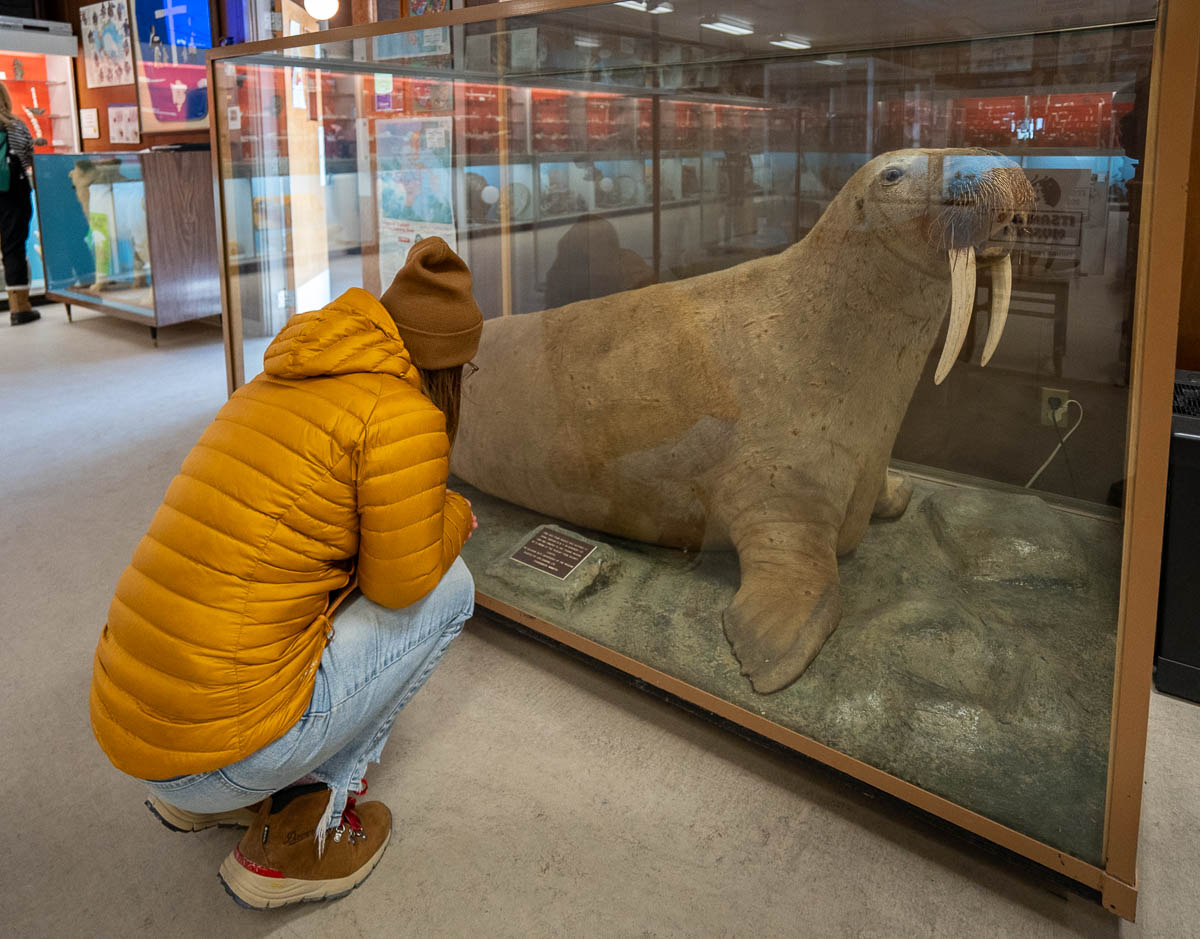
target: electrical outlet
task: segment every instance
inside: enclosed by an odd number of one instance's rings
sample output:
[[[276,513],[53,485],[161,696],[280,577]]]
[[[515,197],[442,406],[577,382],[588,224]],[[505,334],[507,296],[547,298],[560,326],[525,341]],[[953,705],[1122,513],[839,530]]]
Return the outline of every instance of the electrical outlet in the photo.
[[[1052,426],[1056,423],[1061,428],[1065,428],[1067,424],[1067,402],[1070,396],[1069,390],[1053,388],[1042,386],[1041,393],[1040,422],[1043,426]],[[1057,408],[1051,407],[1050,398],[1058,398],[1059,404]]]

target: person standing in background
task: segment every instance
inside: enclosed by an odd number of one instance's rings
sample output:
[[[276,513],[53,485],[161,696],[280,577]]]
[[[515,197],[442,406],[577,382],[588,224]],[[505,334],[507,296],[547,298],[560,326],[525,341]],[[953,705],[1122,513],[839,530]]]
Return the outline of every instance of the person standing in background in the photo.
[[[0,82],[0,155],[6,158],[0,169],[0,247],[9,302],[11,325],[20,325],[41,318],[29,302],[29,270],[26,248],[32,214],[30,173],[33,159],[33,139],[25,123],[14,115],[11,96],[6,86]]]

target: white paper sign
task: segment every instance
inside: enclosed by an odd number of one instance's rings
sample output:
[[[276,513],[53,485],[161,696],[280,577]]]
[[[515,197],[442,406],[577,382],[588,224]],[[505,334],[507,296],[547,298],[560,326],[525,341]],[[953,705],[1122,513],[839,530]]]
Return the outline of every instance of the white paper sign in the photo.
[[[98,116],[98,108],[84,108],[80,110],[81,135],[83,139],[99,139],[100,135]]]

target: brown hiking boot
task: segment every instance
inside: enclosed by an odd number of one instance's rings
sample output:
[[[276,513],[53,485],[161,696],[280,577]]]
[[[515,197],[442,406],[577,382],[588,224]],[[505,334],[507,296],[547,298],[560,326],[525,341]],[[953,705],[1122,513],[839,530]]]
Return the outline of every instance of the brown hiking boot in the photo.
[[[222,863],[218,875],[227,892],[243,907],[262,910],[301,902],[340,898],[366,880],[380,859],[391,837],[391,813],[381,801],[357,805],[351,796],[337,828],[327,832],[323,852],[319,854],[316,831],[329,801],[329,789],[317,783],[284,789],[265,800],[241,842]]]
[[[224,828],[247,828],[253,823],[262,803],[221,813],[197,813],[182,809],[153,796],[144,803],[150,811],[164,826],[173,831],[191,833],[215,827]]]
[[[29,300],[28,289],[9,289],[8,295],[10,314],[10,325],[20,325],[40,319],[40,313],[34,310]]]

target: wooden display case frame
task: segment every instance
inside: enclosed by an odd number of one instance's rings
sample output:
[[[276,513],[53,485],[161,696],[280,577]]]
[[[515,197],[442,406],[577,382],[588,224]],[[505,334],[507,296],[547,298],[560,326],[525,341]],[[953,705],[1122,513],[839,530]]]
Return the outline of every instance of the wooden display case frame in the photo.
[[[485,594],[476,595],[480,606],[859,780],[1098,892],[1106,909],[1131,921],[1136,916],[1138,890],[1136,866],[1155,633],[1176,347],[1183,268],[1189,162],[1200,72],[1200,4],[1194,0],[1160,0],[1152,66],[1132,349],[1121,581],[1102,864],[1093,865],[631,658]],[[217,68],[226,59],[324,43],[367,38],[396,32],[522,17],[593,5],[597,0],[514,0],[420,17],[341,28],[323,33],[214,49],[209,58],[210,113],[216,113]],[[231,305],[224,253],[220,254],[229,393],[243,382],[241,323]],[[212,121],[212,166],[218,227],[223,245],[226,241],[219,121]]]

